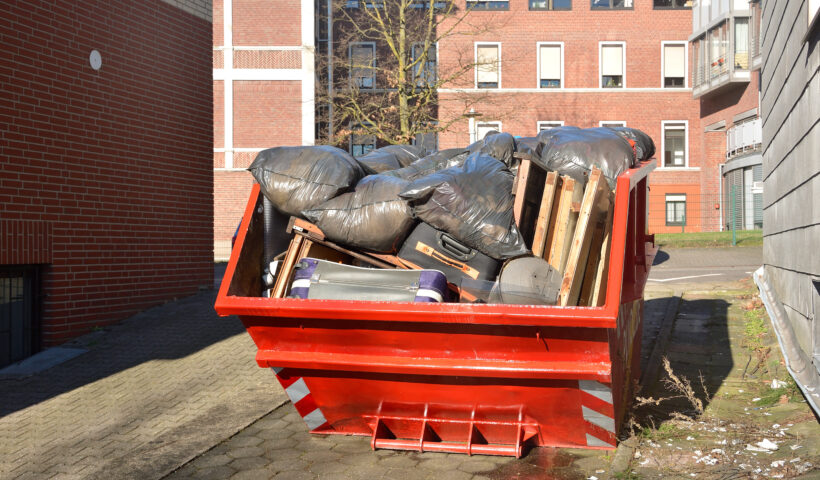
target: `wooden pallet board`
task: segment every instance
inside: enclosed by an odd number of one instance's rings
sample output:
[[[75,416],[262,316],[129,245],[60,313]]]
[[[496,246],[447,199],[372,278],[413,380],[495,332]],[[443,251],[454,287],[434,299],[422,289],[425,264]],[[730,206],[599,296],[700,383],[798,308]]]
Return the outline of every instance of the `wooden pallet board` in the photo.
[[[547,257],[548,263],[555,269],[563,274],[578,217],[577,203],[583,198],[583,187],[575,180],[567,176],[562,176],[562,184],[558,202],[558,206],[556,214],[555,229]]]
[[[560,191],[561,179],[557,172],[552,171],[547,174],[541,200],[538,216],[536,222],[532,245],[532,251],[535,256],[543,258],[547,245],[551,245],[550,240],[555,228],[556,215],[558,204],[556,197]]]
[[[612,226],[614,211],[614,203],[611,199],[606,218],[601,251],[590,301],[590,306],[604,306],[605,300],[608,276],[608,270],[610,258],[610,253]]]
[[[606,214],[599,216],[594,229],[588,257],[584,271],[580,297],[578,305],[589,306],[593,306],[593,297],[595,282],[596,282],[600,258],[603,253],[602,249],[606,230],[607,222],[610,221],[609,211],[611,211],[611,204]]]
[[[514,185],[514,203],[513,210],[515,222],[528,246],[532,245],[535,233],[537,220],[547,172],[537,164],[524,158],[519,166]]]
[[[572,238],[565,268],[561,289],[559,293],[559,302],[561,306],[572,305],[578,305],[583,283],[584,272],[587,266],[592,242],[598,219],[604,215],[609,207],[609,187],[600,169],[593,167],[586,185],[576,226]]]

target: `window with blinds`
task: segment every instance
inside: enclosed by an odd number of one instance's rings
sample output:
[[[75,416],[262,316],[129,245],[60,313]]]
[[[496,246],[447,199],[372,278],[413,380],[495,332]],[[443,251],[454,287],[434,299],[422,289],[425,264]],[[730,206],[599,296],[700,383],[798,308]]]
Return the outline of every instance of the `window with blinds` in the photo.
[[[685,56],[686,48],[684,42],[679,44],[663,44],[663,62],[664,88],[685,88]]]
[[[476,88],[500,88],[500,44],[478,44],[476,47]]]
[[[537,121],[537,128],[539,132],[541,131],[548,130],[553,128],[560,127],[564,125],[564,121]]]
[[[624,44],[602,44],[600,50],[601,88],[624,88]]]
[[[562,46],[559,44],[540,44],[538,53],[539,83],[539,88],[562,88]]]
[[[501,122],[480,122],[476,124],[476,141],[483,139],[488,133],[493,132],[501,132]]]
[[[687,163],[686,152],[686,124],[675,122],[663,122],[663,131],[664,167],[686,167]]]
[[[354,43],[349,46],[350,68],[350,74],[351,84],[362,89],[370,89],[375,88],[375,44],[371,43]]]

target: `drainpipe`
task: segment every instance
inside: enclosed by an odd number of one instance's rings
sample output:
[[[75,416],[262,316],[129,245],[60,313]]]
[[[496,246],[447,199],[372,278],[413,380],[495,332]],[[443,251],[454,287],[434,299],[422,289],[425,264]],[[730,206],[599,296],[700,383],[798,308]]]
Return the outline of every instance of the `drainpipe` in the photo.
[[[723,170],[725,166],[725,163],[721,163],[719,166],[719,199],[718,204],[719,202],[719,209],[720,229],[721,233],[724,229],[723,208],[723,197],[722,186]]]

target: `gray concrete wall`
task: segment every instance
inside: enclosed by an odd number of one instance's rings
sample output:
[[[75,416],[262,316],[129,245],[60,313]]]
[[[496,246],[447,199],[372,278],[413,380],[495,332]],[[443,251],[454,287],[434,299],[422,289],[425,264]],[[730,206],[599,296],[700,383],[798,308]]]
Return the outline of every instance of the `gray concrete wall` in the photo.
[[[818,293],[812,282],[820,279],[820,171],[820,44],[820,26],[815,25],[809,33],[808,0],[785,1],[763,0],[763,15],[761,25],[761,47],[763,58],[761,73],[761,111],[763,120],[764,234],[763,259],[769,281],[786,310],[801,347],[810,356],[819,352],[820,337],[815,318]]]

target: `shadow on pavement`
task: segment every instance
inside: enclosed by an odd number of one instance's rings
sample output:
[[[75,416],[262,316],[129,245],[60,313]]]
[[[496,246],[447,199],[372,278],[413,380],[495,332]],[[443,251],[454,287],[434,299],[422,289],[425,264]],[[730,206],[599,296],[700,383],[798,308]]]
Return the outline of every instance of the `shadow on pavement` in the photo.
[[[658,250],[658,251],[654,259],[652,264],[653,266],[662,264],[663,263],[667,261],[670,257],[668,253],[662,250]]]
[[[214,289],[148,309],[125,320],[120,323],[86,335],[64,345],[68,347],[80,347],[88,349],[86,353],[44,371],[22,378],[0,378],[0,418],[33,405],[152,360],[171,360],[185,357],[230,337],[245,332],[244,327],[237,317],[219,318],[213,308],[218,290]],[[217,264],[215,268],[215,276],[225,268]]]
[[[729,302],[719,298],[682,299],[678,308],[666,350],[662,355],[669,360],[672,372],[676,377],[690,381],[695,398],[701,401],[705,410],[714,394],[729,375],[734,365],[732,355],[728,324]],[[643,425],[659,425],[672,417],[674,413],[693,414],[695,409],[692,401],[670,387],[670,377],[661,365],[655,379],[646,379],[647,384],[643,385],[640,397],[669,398],[658,406],[649,405],[637,408],[638,422]],[[660,309],[660,303],[672,300],[667,298],[646,301],[646,320],[651,309]],[[652,320],[645,324],[645,332],[651,337]],[[644,342],[644,350],[651,350],[651,346]]]

